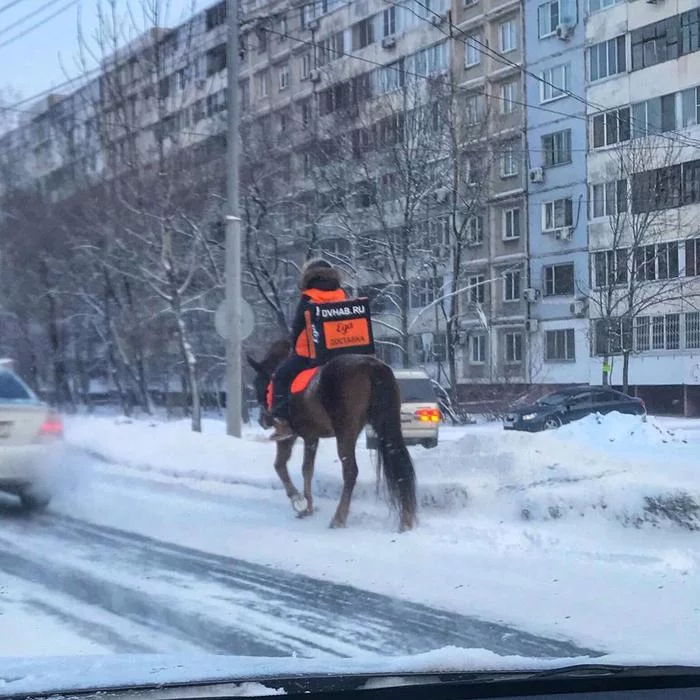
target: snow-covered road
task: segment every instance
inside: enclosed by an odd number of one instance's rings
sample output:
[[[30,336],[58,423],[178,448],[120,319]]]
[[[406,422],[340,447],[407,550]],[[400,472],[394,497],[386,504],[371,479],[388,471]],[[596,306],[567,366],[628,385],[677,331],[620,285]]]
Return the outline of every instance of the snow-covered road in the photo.
[[[63,497],[49,513],[27,518],[11,500],[1,503],[0,577],[12,576],[11,596],[29,616],[36,631],[49,621],[48,635],[65,633],[83,640],[85,650],[123,653],[204,651],[209,653],[260,656],[353,656],[367,652],[390,655],[419,653],[450,645],[491,650],[497,653],[550,658],[596,653],[582,647],[533,635],[505,626],[225,556],[211,554],[120,529],[99,525],[71,516],[76,496],[94,498],[92,505],[109,502],[111,511],[125,513],[147,508],[149,516],[166,524],[170,514],[183,508],[191,514],[190,527],[197,529],[197,511],[221,507],[220,499],[173,486],[166,488],[139,479],[106,473],[103,464],[77,452],[70,452],[71,470],[91,486]],[[237,499],[235,506],[241,517],[246,499]],[[14,641],[5,641],[15,655]],[[260,504],[247,513],[253,517]],[[225,536],[236,537],[235,530]]]
[[[669,433],[663,422],[644,424],[623,419],[572,425],[548,435],[507,434],[492,424],[445,431],[437,450],[414,449],[421,507],[419,529],[399,536],[385,503],[375,495],[374,472],[367,451],[359,450],[360,474],[347,531],[327,529],[342,482],[332,440],[321,443],[315,487],[317,514],[305,520],[295,519],[271,466],[274,449],[253,433],[238,442],[224,436],[219,421],[206,421],[204,435],[191,434],[184,423],[76,418],[68,423],[69,450],[61,476],[61,489],[45,515],[25,517],[10,499],[0,501],[0,612],[5,635],[0,635],[0,655],[76,654],[125,652],[214,653],[335,657],[409,654],[449,646],[542,658],[604,653],[677,661],[694,648],[699,623],[700,483],[696,468],[700,434],[680,424]]]

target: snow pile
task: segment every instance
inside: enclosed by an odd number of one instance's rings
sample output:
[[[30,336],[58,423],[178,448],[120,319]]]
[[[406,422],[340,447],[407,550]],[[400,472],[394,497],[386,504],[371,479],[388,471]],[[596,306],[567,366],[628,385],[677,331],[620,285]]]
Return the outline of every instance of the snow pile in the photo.
[[[596,516],[628,526],[670,526],[700,531],[700,488],[695,457],[697,445],[649,420],[615,413],[606,416],[594,415],[551,432],[530,434],[477,426],[463,427],[461,439],[443,441],[435,450],[411,449],[418,477],[418,497],[421,508],[471,515],[475,513],[504,520],[555,520]],[[160,478],[175,478],[204,489],[204,482],[281,490],[281,484],[272,467],[274,449],[257,429],[249,428],[240,441],[225,435],[223,421],[205,419],[202,434],[191,433],[187,421],[166,422],[100,418],[77,418],[68,422],[68,440],[72,445],[114,464]],[[325,440],[318,451],[314,491],[317,498],[338,499],[342,486],[341,471],[333,440]],[[374,463],[361,438],[358,444],[359,477],[353,501],[375,504],[377,497]],[[303,454],[299,443],[290,462],[290,473],[300,487],[298,470]]]
[[[597,448],[601,447],[601,443],[610,443],[621,449],[639,450],[651,447],[655,448],[661,445],[674,444],[679,445],[688,444],[687,438],[679,436],[673,431],[664,428],[650,419],[645,420],[641,417],[614,412],[608,415],[594,414],[587,416],[580,420],[562,427],[555,432],[559,439],[571,440]]]

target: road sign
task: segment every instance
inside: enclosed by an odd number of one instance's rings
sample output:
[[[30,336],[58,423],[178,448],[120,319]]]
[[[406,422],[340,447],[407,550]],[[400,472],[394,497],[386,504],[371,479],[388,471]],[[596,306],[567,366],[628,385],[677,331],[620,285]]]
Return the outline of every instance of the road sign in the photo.
[[[252,334],[255,324],[255,318],[253,310],[249,303],[245,300],[241,300],[241,340],[245,340]],[[220,303],[215,313],[214,322],[216,331],[222,339],[227,339],[227,325],[226,320],[227,312],[225,300]]]

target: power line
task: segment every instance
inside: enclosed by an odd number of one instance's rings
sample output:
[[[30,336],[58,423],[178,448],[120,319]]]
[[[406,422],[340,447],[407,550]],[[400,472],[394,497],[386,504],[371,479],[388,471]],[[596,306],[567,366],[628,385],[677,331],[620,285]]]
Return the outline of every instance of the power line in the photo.
[[[11,0],[10,2],[1,7],[0,8],[0,13],[10,9],[18,4],[24,0]]]
[[[29,27],[23,31],[0,44],[0,49],[4,48],[21,39],[28,35],[30,33],[43,26],[61,14],[77,4],[80,0],[71,0],[69,3],[57,11],[40,21]]]
[[[0,30],[0,36],[6,34],[13,29],[31,19],[61,0],[50,0],[40,7],[16,21]]]
[[[441,33],[450,38],[455,38],[466,46],[472,45],[481,54],[493,58],[501,63],[512,67],[541,83],[549,86],[576,100],[585,106],[594,108],[598,114],[603,114],[614,108],[604,106],[594,103],[572,91],[561,87],[539,76],[521,65],[513,61],[501,52],[493,49],[485,43],[456,26],[449,18],[450,33],[447,33],[440,28]],[[687,137],[675,138],[657,128],[655,135],[670,141],[677,141],[686,146],[700,147],[700,140]],[[427,22],[428,20],[409,8],[392,0],[383,0],[389,5],[406,9],[423,21]],[[411,0],[435,17],[442,18],[442,15],[429,7],[419,0]],[[460,33],[465,39],[453,36],[452,29]],[[589,114],[583,118],[588,119],[596,114]],[[631,126],[634,120],[630,114],[629,120]],[[525,104],[532,109],[538,106]]]

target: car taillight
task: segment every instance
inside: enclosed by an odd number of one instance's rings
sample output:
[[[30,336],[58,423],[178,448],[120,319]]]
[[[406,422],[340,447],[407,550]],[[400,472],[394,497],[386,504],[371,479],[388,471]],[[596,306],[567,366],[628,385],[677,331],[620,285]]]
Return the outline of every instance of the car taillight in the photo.
[[[55,414],[51,414],[46,418],[39,431],[39,438],[59,438],[63,437],[63,424],[61,418]]]
[[[440,410],[435,408],[423,408],[415,411],[415,416],[419,421],[424,422],[434,422],[436,423],[440,421],[441,415]]]

